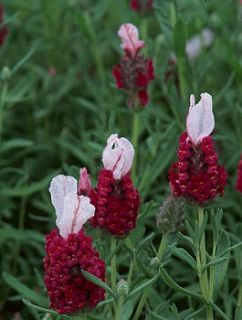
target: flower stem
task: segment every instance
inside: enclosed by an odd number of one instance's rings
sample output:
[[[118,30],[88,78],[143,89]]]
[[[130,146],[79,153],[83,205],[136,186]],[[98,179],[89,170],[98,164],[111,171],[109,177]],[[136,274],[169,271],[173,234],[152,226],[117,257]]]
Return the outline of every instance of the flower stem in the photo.
[[[168,233],[164,233],[161,240],[157,255],[158,260],[159,260],[160,263],[162,259],[162,257],[163,257],[167,242],[168,237]]]
[[[133,181],[135,179],[136,171],[137,153],[137,148],[139,136],[139,123],[140,121],[139,116],[139,112],[135,110],[133,112],[133,116],[132,133],[132,143],[134,147],[135,152],[133,161],[132,170],[132,177]]]
[[[133,320],[137,320],[139,319],[144,306],[150,294],[151,287],[147,287],[144,291],[142,295],[139,303],[134,316]],[[157,255],[159,262],[161,262],[164,254],[167,242],[168,237],[168,233],[164,233],[161,240]]]
[[[183,101],[186,101],[186,91],[187,93],[186,86],[185,68],[185,58],[183,57],[178,57],[178,66],[179,84],[179,88],[181,97]]]
[[[146,288],[143,293],[142,295],[139,303],[134,316],[133,319],[133,320],[137,320],[141,318],[140,317],[141,314],[146,301],[150,293],[150,288]]]
[[[203,232],[202,238],[201,238],[198,251],[197,257],[197,267],[200,286],[201,292],[208,304],[212,299],[213,293],[211,293],[208,281],[208,277],[207,270],[203,271],[203,269],[206,265],[206,249],[205,236],[205,232]],[[204,209],[200,207],[198,207],[198,223],[199,227],[201,227],[204,220]],[[213,320],[213,310],[211,306],[212,305],[206,304],[205,306],[207,317],[207,319],[212,320]],[[213,284],[211,289],[213,290]]]
[[[111,286],[114,291],[116,290],[116,271],[117,273],[116,268],[116,251],[115,253],[116,247],[116,240],[115,236],[111,236],[111,251],[113,254],[113,256],[111,260]]]
[[[115,320],[120,320],[121,316],[121,312],[124,301],[125,298],[123,294],[121,294],[118,300],[118,305],[116,311]]]
[[[8,82],[4,82],[3,87],[3,88],[0,100],[0,140],[1,142],[2,131],[3,115],[3,111],[5,103],[8,90]]]

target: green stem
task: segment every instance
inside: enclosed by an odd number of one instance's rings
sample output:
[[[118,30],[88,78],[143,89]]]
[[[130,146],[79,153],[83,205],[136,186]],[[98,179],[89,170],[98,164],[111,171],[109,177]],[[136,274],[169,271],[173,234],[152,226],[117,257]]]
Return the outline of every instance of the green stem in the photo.
[[[132,143],[134,147],[135,153],[133,161],[132,170],[132,177],[133,181],[135,179],[136,171],[137,153],[137,148],[139,136],[139,112],[134,110],[133,113],[133,117],[132,134]]]
[[[242,282],[241,282],[239,287],[238,302],[238,307],[242,308]]]
[[[125,298],[123,294],[121,294],[118,301],[118,305],[116,310],[115,319],[116,320],[120,320],[121,316],[121,312],[124,301]]]
[[[199,251],[196,258],[197,258],[197,266],[199,279],[200,287],[202,294],[206,300],[208,302],[212,300],[211,297],[211,292],[209,287],[208,280],[207,270],[206,269],[203,273],[202,271],[203,269],[206,265],[206,249],[205,236],[205,232],[204,232],[201,239],[199,247]],[[198,207],[198,223],[199,227],[201,227],[204,219],[204,209],[200,207]],[[213,320],[213,310],[211,306],[211,305],[206,304],[208,305],[205,305],[207,317],[207,319],[212,320]]]
[[[214,270],[215,270],[214,266],[210,266],[209,283],[209,298],[211,302],[213,299],[214,283]],[[213,247],[212,256],[212,260],[215,257],[217,248],[217,244],[214,240],[213,242]]]
[[[151,288],[149,287],[147,287],[144,291],[142,295],[139,303],[134,316],[133,320],[138,320],[140,316],[147,299],[149,298]],[[161,262],[164,254],[167,242],[168,237],[168,233],[164,233],[161,240],[157,255],[159,262]]]
[[[116,272],[117,274],[116,265],[116,251],[115,253],[116,247],[116,239],[113,235],[111,238],[111,251],[113,254],[113,256],[111,260],[111,286],[114,291],[116,290],[116,279],[117,277]]]
[[[167,241],[168,237],[168,233],[164,233],[161,240],[157,255],[157,257],[159,261],[160,262],[161,262],[166,246]]]
[[[184,57],[178,57],[177,61],[178,63],[178,68],[179,84],[180,96],[181,94],[182,101],[186,101],[186,91],[187,93],[186,87],[185,68],[186,62]]]
[[[142,295],[139,303],[134,316],[133,319],[134,320],[139,320],[144,306],[147,299],[150,293],[150,289],[149,287],[145,289]]]
[[[132,279],[132,278],[134,267],[135,261],[135,257],[133,257],[132,262],[131,260],[129,270],[127,282],[130,287]]]
[[[1,142],[2,131],[3,115],[3,111],[5,103],[8,90],[8,84],[9,83],[5,82],[4,81],[3,88],[0,101],[0,140]]]
[[[239,277],[240,281],[238,295],[238,307],[241,307],[242,309],[242,279],[240,275],[240,279]],[[240,269],[242,272],[242,257],[241,255],[240,262]]]

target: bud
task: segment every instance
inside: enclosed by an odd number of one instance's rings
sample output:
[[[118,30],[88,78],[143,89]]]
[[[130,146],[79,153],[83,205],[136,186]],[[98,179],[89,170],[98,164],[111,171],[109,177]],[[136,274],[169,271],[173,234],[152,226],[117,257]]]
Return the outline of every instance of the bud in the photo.
[[[1,78],[2,82],[7,82],[9,81],[11,77],[11,73],[10,69],[6,66],[2,69],[1,74]]]
[[[151,259],[149,263],[149,270],[153,276],[154,275],[157,274],[158,271],[160,266],[160,262],[158,258],[156,257],[155,257]]]
[[[91,190],[91,185],[90,174],[89,176],[87,169],[85,167],[80,169],[80,175],[78,187],[78,195],[83,195],[88,196]]]
[[[124,279],[122,279],[118,282],[117,287],[117,292],[118,296],[122,295],[127,296],[129,292],[129,287],[127,283]]]
[[[176,198],[172,196],[169,196],[164,202],[157,217],[157,225],[159,229],[162,233],[169,233],[178,231],[182,228],[183,224],[184,214],[184,200],[181,198]]]

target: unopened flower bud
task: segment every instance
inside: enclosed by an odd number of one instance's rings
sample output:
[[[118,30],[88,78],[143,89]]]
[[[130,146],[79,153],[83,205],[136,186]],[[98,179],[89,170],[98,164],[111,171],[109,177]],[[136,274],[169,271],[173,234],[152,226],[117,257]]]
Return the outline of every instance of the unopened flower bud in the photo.
[[[83,195],[88,196],[91,190],[91,185],[90,174],[89,176],[87,169],[85,167],[80,169],[80,175],[78,187],[78,195]]]
[[[127,296],[129,291],[129,287],[127,283],[124,279],[122,279],[118,282],[117,287],[117,292],[118,296],[122,295]]]
[[[11,77],[11,73],[10,69],[6,66],[2,69],[1,74],[1,78],[2,82],[7,82],[9,81]]]
[[[157,217],[157,225],[159,229],[162,233],[173,232],[177,231],[181,229],[183,225],[184,205],[184,200],[181,198],[176,198],[172,196],[169,196],[165,201],[160,209],[160,212]]]
[[[151,274],[156,274],[158,271],[160,264],[160,262],[158,258],[156,257],[155,257],[151,259],[149,263],[149,267]]]

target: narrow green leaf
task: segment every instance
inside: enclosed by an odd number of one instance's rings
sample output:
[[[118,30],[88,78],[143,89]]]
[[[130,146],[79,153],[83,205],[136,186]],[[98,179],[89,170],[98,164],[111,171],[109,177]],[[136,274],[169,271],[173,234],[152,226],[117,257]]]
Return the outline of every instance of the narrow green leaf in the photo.
[[[33,183],[27,186],[21,186],[14,188],[4,188],[1,190],[0,191],[0,196],[8,196],[10,197],[19,196],[21,197],[30,195],[36,192],[41,190],[46,189],[49,184],[51,180],[51,179],[55,174],[52,173],[52,174],[39,181]]]
[[[154,277],[149,280],[146,281],[142,284],[131,291],[128,296],[129,298],[135,295],[140,292],[140,291],[145,289],[147,287],[151,285],[156,281],[157,281],[160,275],[158,274],[157,273]]]
[[[228,257],[216,257],[212,258],[210,262],[205,265],[202,269],[202,274],[208,267],[212,266],[215,266],[220,264],[229,259]]]
[[[229,262],[230,256],[230,250],[229,252],[230,246],[230,240],[228,234],[223,230],[222,230],[218,240],[216,256],[220,256],[222,252],[227,252],[222,256],[228,258],[218,265],[217,264],[214,268],[214,291],[215,295],[217,294],[223,284],[224,280],[225,280]]]
[[[1,142],[0,148],[0,152],[4,152],[17,148],[23,148],[28,147],[33,145],[33,142],[30,140],[18,138],[17,139],[13,139],[9,141],[2,143]]]
[[[195,271],[196,267],[196,262],[194,258],[184,249],[182,248],[178,248],[172,245],[168,247],[171,249],[172,254],[179,258],[183,261],[190,265]]]
[[[26,299],[22,298],[23,303],[29,307],[45,313],[51,314],[56,316],[60,316],[60,314],[53,310],[44,308],[36,305],[32,303]],[[62,314],[61,317],[64,319],[71,319],[73,318]]]
[[[112,295],[117,302],[117,296],[114,292],[107,284],[97,277],[90,273],[84,270],[81,270],[82,274],[85,278],[93,283],[98,286],[104,289]]]
[[[211,304],[213,308],[222,318],[222,319],[226,320],[230,320],[226,315],[216,304],[212,303]]]
[[[20,294],[35,302],[37,304],[42,306],[46,306],[47,304],[47,299],[42,296],[22,283],[19,280],[19,279],[6,272],[4,272],[3,271],[2,276],[4,280],[9,286],[15,290]]]
[[[128,301],[123,305],[121,313],[121,320],[129,320],[132,315],[134,308],[134,302],[129,300],[130,301]]]
[[[241,307],[237,307],[235,313],[235,320],[241,320],[242,318],[242,308]]]
[[[204,310],[204,307],[203,307],[199,309],[194,312],[193,312],[188,316],[184,319],[186,320],[191,320],[195,319],[194,316],[198,315],[200,313]]]
[[[191,291],[187,289],[183,288],[179,285],[172,279],[164,268],[161,268],[160,270],[160,274],[162,278],[168,286],[175,290],[176,291],[181,293],[184,294],[191,296],[201,302],[206,303],[205,299],[199,294]]]

